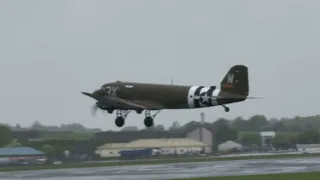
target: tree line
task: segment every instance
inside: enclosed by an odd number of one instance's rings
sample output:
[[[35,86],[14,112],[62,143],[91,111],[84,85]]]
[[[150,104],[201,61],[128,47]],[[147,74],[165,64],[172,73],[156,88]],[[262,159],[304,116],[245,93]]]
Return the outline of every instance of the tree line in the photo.
[[[185,124],[181,125],[175,120],[167,130],[161,124],[150,128],[139,129],[135,127],[124,127],[121,131],[113,132],[104,132],[107,134],[105,138],[102,132],[97,132],[102,134],[101,138],[99,139],[88,140],[88,142],[94,142],[90,148],[92,149],[99,145],[110,142],[124,142],[144,138],[156,138],[160,136],[163,138],[185,137],[185,134],[190,132],[199,127],[204,127],[213,133],[214,149],[219,144],[229,140],[236,141],[250,147],[253,145],[261,146],[261,142],[260,131],[275,131],[277,136],[273,139],[267,139],[267,144],[277,148],[281,148],[285,149],[290,148],[294,148],[296,144],[309,144],[320,143],[320,137],[319,133],[320,125],[320,115],[313,116],[275,119],[276,118],[268,119],[262,115],[255,115],[247,119],[240,117],[233,119],[228,119],[220,118],[215,121],[202,123],[198,121],[192,121]],[[9,146],[19,146],[24,145],[39,148],[48,151],[48,146],[52,145],[56,150],[60,152],[68,147],[72,144],[82,145],[87,143],[74,140],[47,140],[43,142],[31,142],[25,139],[21,139],[17,142],[14,136],[14,129],[7,125],[2,125],[0,128],[0,147]],[[45,132],[45,126],[35,122],[34,126]],[[75,125],[79,130],[86,127]],[[80,150],[85,148],[76,148]],[[57,133],[62,133],[58,131]]]
[[[101,129],[97,128],[87,128],[81,124],[77,123],[66,124],[62,124],[59,126],[49,126],[41,124],[39,121],[36,121],[33,123],[28,127],[23,127],[19,124],[13,125],[6,124],[2,124],[3,126],[7,126],[8,127],[13,131],[25,131],[34,130],[44,132],[67,132],[86,133],[93,133],[102,131]]]

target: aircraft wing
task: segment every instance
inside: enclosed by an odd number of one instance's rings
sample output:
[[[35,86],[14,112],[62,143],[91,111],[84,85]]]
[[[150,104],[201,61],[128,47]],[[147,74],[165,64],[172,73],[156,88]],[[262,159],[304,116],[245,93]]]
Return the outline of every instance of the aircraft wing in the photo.
[[[142,100],[128,100],[117,97],[103,96],[101,96],[96,93],[91,94],[93,93],[82,92],[82,94],[83,94],[97,100],[98,101],[104,104],[119,108],[120,109],[140,109],[144,110],[146,109],[150,110],[154,110],[165,109],[163,108],[165,107],[160,104],[152,101]]]
[[[166,108],[162,105],[158,103],[152,101],[142,100],[135,100],[131,102],[134,103],[139,104],[141,105],[147,108],[144,109],[154,110],[158,110]]]
[[[148,110],[156,109],[160,109],[164,108],[164,107],[157,103],[148,101],[138,100],[128,100],[117,97],[106,97],[105,99],[105,103],[110,104],[112,104],[117,106],[120,108],[125,108],[142,109],[150,109]]]

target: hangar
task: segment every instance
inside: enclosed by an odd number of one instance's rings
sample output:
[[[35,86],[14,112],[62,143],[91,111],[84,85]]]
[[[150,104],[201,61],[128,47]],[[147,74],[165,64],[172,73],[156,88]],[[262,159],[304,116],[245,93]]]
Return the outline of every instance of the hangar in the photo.
[[[218,150],[221,152],[228,152],[234,150],[241,151],[243,149],[242,145],[233,141],[229,141],[231,140],[227,141],[218,145]]]
[[[120,155],[120,153],[119,152],[123,150],[127,150],[126,145],[128,144],[126,143],[108,143],[110,144],[105,144],[96,148],[98,149],[94,152],[98,155],[100,155],[100,157],[119,157]]]
[[[160,138],[158,139],[143,139],[132,141],[128,143],[118,143],[106,144],[101,146],[97,148],[96,154],[100,155],[100,157],[120,157],[120,152],[124,150],[135,150],[151,148],[158,152],[159,155],[176,155],[195,154],[206,153],[201,151],[204,149],[208,149],[212,147],[209,145],[199,141],[187,138]]]

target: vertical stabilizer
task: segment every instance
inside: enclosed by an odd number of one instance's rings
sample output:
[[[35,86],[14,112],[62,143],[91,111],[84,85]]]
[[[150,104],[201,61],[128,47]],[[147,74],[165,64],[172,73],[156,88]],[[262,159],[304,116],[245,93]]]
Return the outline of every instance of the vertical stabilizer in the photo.
[[[227,92],[241,95],[248,96],[249,92],[249,86],[248,73],[248,69],[246,66],[242,65],[235,65],[230,69],[224,78],[221,83],[221,89],[223,92]]]

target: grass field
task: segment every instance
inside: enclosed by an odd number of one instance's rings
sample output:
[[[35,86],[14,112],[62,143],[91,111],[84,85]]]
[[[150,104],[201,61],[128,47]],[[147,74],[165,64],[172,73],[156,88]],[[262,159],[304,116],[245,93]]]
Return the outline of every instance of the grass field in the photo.
[[[217,180],[272,180],[270,179],[275,180],[319,180],[320,178],[320,172],[312,172],[310,173],[295,173],[281,174],[277,174],[259,175],[239,176],[234,176],[218,177],[214,177],[196,178],[191,178],[177,179],[173,179],[176,180],[208,180],[212,179]]]
[[[38,165],[30,166],[8,167],[2,167],[0,168],[0,172],[11,171],[18,171],[33,170],[50,169],[54,169],[77,168],[87,168],[94,167],[113,166],[136,165],[154,164],[175,163],[197,162],[216,161],[238,160],[261,159],[283,159],[290,158],[313,157],[320,157],[320,154],[299,154],[295,155],[289,154],[285,154],[287,155],[279,155],[259,156],[255,156],[233,157],[204,157],[182,158],[160,159],[138,160],[131,160],[116,162],[103,162],[81,163],[73,163],[54,165]]]

